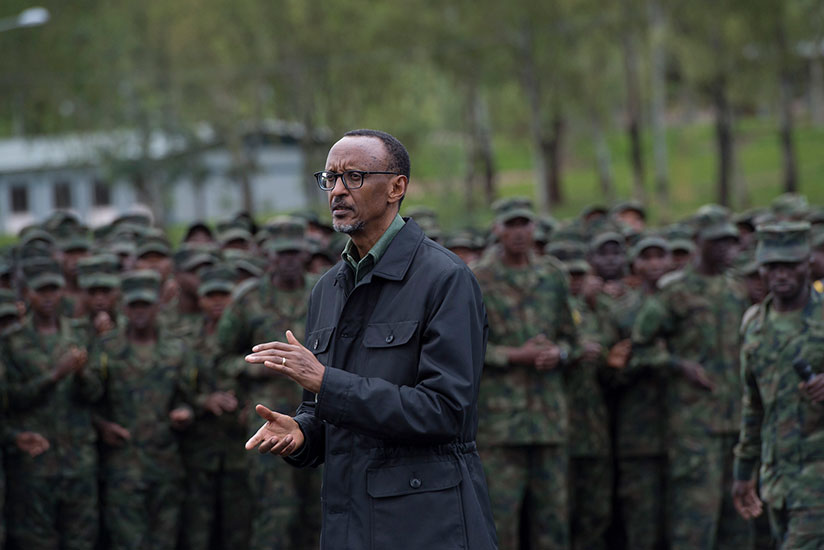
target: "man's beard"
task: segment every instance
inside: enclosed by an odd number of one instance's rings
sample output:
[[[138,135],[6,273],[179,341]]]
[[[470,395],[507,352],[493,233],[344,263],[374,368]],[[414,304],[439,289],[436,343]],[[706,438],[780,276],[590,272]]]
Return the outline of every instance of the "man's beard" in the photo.
[[[361,230],[365,226],[365,222],[362,220],[360,220],[350,224],[341,224],[333,222],[333,229],[338,232],[350,235]]]

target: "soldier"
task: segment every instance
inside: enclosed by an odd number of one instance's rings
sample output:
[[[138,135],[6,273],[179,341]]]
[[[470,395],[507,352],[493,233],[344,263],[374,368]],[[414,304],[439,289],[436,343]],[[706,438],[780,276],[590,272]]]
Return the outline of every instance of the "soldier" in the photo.
[[[654,550],[664,547],[665,535],[666,439],[666,408],[664,371],[660,367],[670,359],[665,349],[652,348],[648,354],[638,353],[630,358],[631,340],[623,340],[612,348],[609,359],[610,366],[621,368],[613,380],[617,389],[615,404],[615,446],[617,458],[617,497],[618,509],[626,536],[627,547],[636,550]],[[655,298],[658,281],[672,268],[668,242],[661,237],[647,236],[641,238],[630,252],[633,273],[641,280],[639,300],[630,313],[633,322],[645,302]]]
[[[569,506],[566,476],[568,465],[568,413],[562,373],[575,349],[576,333],[569,305],[569,293],[563,267],[556,260],[538,259],[533,252],[534,215],[529,201],[513,199],[498,204],[495,231],[500,242],[476,264],[474,271],[482,289],[489,320],[489,339],[479,393],[479,428],[477,437],[489,487],[489,492],[501,549],[519,549],[519,520],[525,506],[529,520],[528,532],[534,548],[569,548]]]
[[[641,233],[645,230],[647,218],[645,209],[641,203],[637,201],[632,200],[619,203],[612,208],[610,212],[611,216],[622,224],[627,226],[632,229],[635,233]]]
[[[675,272],[660,280],[660,291],[655,298],[645,301],[633,328],[633,350],[639,353],[653,352],[659,337],[664,340],[671,358],[672,374],[668,377],[669,431],[670,542],[673,550],[727,548],[743,549],[750,546],[750,526],[736,515],[726,489],[732,481],[732,453],[740,412],[740,390],[738,360],[739,337],[738,326],[748,303],[745,289],[726,271],[736,250],[737,230],[728,220],[726,209],[708,205],[699,210],[697,221],[699,227],[696,263],[681,271]]]
[[[570,306],[580,340],[580,351],[574,358],[574,364],[567,374],[567,389],[570,406],[569,426],[571,538],[573,549],[597,549],[605,547],[605,536],[611,520],[612,489],[613,481],[609,417],[601,383],[606,374],[606,352],[618,337],[609,318],[609,311],[597,304],[595,308],[590,307],[584,296],[586,281],[591,279],[591,267],[585,259],[586,251],[585,245],[568,241],[559,241],[548,246],[546,252],[563,261],[570,276]]]
[[[81,298],[85,319],[78,319],[78,328],[87,331],[83,341],[87,349],[91,349],[96,339],[103,334],[115,328],[120,318],[118,313],[120,282],[118,258],[112,254],[101,254],[79,260],[77,265],[78,285],[83,291]]]
[[[104,444],[101,457],[106,549],[172,549],[176,547],[184,484],[183,471],[176,435],[172,428],[182,428],[193,419],[192,410],[184,403],[189,387],[183,380],[193,375],[193,361],[183,341],[159,329],[157,318],[159,308],[160,276],[153,271],[143,270],[124,274],[121,284],[126,322],[100,339],[93,353],[92,364],[104,380],[105,392],[96,422]]]
[[[15,548],[38,549],[93,549],[96,543],[98,524],[97,458],[95,433],[91,421],[91,403],[100,398],[102,391],[101,381],[86,364],[87,355],[70,319],[60,315],[59,307],[65,282],[59,265],[51,259],[29,260],[23,271],[27,286],[26,295],[32,313],[3,336],[4,355],[7,362],[9,425],[17,429],[37,432],[47,439],[50,448],[41,454],[11,452],[7,458],[10,545]]]
[[[226,381],[220,379],[217,367],[218,344],[216,331],[218,323],[231,298],[235,274],[228,266],[207,267],[199,273],[200,284],[198,290],[201,314],[196,323],[190,323],[183,335],[188,347],[195,351],[196,375],[188,381],[193,385],[195,420],[184,434],[182,442],[183,457],[187,475],[187,487],[183,518],[182,546],[183,550],[206,550],[210,548],[243,549],[248,547],[252,504],[247,497],[248,483],[244,445],[246,437],[246,428],[239,417],[234,385],[234,380]]]
[[[272,235],[265,244],[271,259],[271,270],[259,279],[251,279],[236,289],[233,299],[220,320],[218,330],[221,375],[236,381],[249,436],[259,429],[259,419],[249,411],[259,402],[284,415],[293,412],[301,402],[300,387],[262,365],[250,365],[243,359],[256,344],[278,338],[285,340],[285,331],[290,328],[301,341],[304,335],[299,332],[305,326],[309,294],[315,281],[305,273],[306,250],[303,239],[304,222],[296,217],[276,220],[271,229]],[[302,531],[311,533],[314,542],[298,541],[292,538],[300,523],[309,519],[301,516],[307,513],[300,498],[317,498],[318,493],[306,484],[317,483],[318,471],[298,471],[284,464],[272,455],[249,454],[250,485],[255,496],[250,549],[266,550],[316,547],[319,530],[308,528],[304,523]],[[316,525],[320,516],[319,510],[311,519]]]
[[[174,254],[175,271],[173,280],[176,291],[174,298],[163,304],[160,315],[160,322],[164,327],[174,331],[184,333],[189,332],[189,325],[198,325],[202,314],[198,304],[199,300],[198,289],[200,282],[198,275],[199,270],[212,266],[217,262],[216,258],[212,253],[209,245],[185,245]]]
[[[66,314],[74,318],[84,316],[82,296],[83,292],[78,284],[77,263],[83,258],[90,256],[91,242],[84,233],[76,233],[58,241],[59,251],[58,257],[62,266],[66,286],[64,290],[64,299],[67,304]]]
[[[756,257],[770,292],[766,300],[750,309],[742,322],[744,340],[741,350],[741,365],[743,392],[743,409],[739,441],[735,451],[735,481],[732,492],[736,508],[743,517],[748,519],[761,515],[762,504],[756,491],[755,468],[760,461],[760,497],[767,504],[774,535],[781,548],[802,550],[824,548],[824,421],[824,377],[821,373],[824,363],[824,299],[810,289],[810,269],[809,224],[805,222],[786,222],[758,227]]]

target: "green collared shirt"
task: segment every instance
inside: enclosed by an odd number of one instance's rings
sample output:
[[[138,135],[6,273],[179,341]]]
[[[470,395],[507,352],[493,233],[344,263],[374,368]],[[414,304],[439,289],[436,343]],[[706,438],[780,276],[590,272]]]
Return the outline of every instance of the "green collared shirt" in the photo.
[[[389,245],[397,234],[406,223],[398,213],[393,221],[380,238],[370,250],[363,259],[358,259],[358,252],[351,238],[347,243],[342,253],[342,258],[353,270],[355,274],[355,283],[360,282],[364,276],[370,272],[378,262],[385,252]]]

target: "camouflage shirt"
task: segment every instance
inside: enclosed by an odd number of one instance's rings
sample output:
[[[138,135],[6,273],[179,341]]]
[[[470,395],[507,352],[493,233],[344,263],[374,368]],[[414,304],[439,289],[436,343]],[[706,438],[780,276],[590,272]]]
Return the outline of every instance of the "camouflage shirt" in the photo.
[[[277,289],[269,276],[247,282],[237,288],[232,301],[223,313],[217,329],[217,343],[219,350],[219,366],[222,378],[235,381],[240,402],[246,409],[250,429],[259,427],[260,421],[251,409],[258,403],[285,414],[292,414],[301,402],[302,392],[300,386],[291,380],[281,376],[261,364],[249,364],[244,359],[254,345],[271,341],[286,341],[285,330],[291,330],[299,341],[303,343],[309,295],[316,279],[307,276],[303,286],[297,290],[287,291]]]
[[[669,419],[669,428],[672,435],[685,434],[736,433],[740,419],[739,325],[749,302],[745,290],[731,275],[703,276],[690,267],[667,278],[658,294],[645,302],[633,327],[633,346],[640,354],[653,352],[659,338],[663,339],[674,364],[679,360],[690,360],[701,364],[716,387],[712,392],[693,384],[673,368],[668,380],[668,400],[672,413]]]
[[[568,415],[562,367],[546,371],[523,365],[510,365],[502,347],[520,346],[539,334],[543,334],[570,358],[576,351],[576,332],[569,304],[569,293],[565,274],[562,268],[533,258],[528,266],[521,268],[506,267],[495,254],[488,254],[473,268],[483,293],[489,322],[489,335],[484,369],[479,388],[479,418],[478,441],[483,444],[510,445],[537,444],[565,444],[568,436]]]
[[[154,480],[180,477],[183,473],[178,443],[178,435],[172,428],[169,416],[170,411],[193,400],[191,393],[191,379],[194,375],[193,358],[183,341],[160,331],[158,341],[150,344],[135,344],[128,340],[125,327],[101,337],[92,356],[92,364],[104,380],[105,393],[99,409],[103,419],[117,423],[130,431],[131,438],[120,447],[105,446],[102,453],[103,475],[109,479],[133,479]]]
[[[744,341],[741,352],[741,372],[743,387],[743,409],[739,442],[736,448],[735,476],[740,480],[750,480],[756,464],[760,459],[760,496],[773,507],[803,508],[824,506],[824,404],[811,402],[803,396],[798,387],[800,380],[792,365],[797,358],[805,359],[816,373],[824,372],[824,297],[813,292],[805,308],[800,311],[781,313],[774,311],[771,296],[753,311],[754,315],[748,314],[743,327]]]
[[[56,382],[51,381],[52,372],[60,358],[72,346],[84,347],[75,330],[74,321],[60,316],[58,331],[54,334],[43,334],[38,332],[30,315],[15,329],[5,334],[2,342],[8,362],[7,371],[9,412],[8,424],[16,429],[38,432],[50,442],[48,451],[34,458],[13,448],[9,458],[9,469],[30,475],[43,476],[84,476],[94,472],[97,463],[96,434],[91,423],[92,403],[102,397],[102,383],[95,370],[88,363],[81,373],[69,375]]]

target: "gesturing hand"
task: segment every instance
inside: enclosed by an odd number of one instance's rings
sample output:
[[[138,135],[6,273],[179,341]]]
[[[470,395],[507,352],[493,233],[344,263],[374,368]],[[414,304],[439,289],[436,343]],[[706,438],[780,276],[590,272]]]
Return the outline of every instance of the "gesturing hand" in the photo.
[[[292,417],[275,412],[258,403],[255,410],[258,414],[267,421],[245,445],[246,450],[251,450],[258,446],[261,454],[270,453],[282,456],[288,456],[302,447],[304,443],[304,436],[296,421]]]
[[[257,345],[253,347],[253,353],[246,356],[245,360],[250,363],[262,363],[267,367],[290,378],[299,384],[305,389],[316,394],[320,391],[325,368],[316,358],[313,353],[303,346],[295,337],[291,331],[287,329],[286,333],[287,343],[279,342],[271,342]]]

